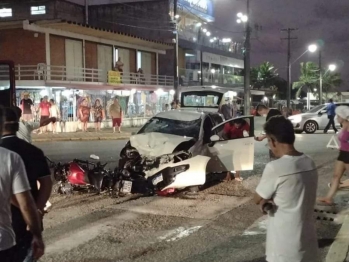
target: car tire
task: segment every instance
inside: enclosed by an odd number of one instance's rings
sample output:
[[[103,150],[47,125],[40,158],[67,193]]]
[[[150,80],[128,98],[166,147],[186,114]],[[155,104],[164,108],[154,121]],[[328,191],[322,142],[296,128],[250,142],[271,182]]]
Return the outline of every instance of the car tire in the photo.
[[[304,130],[307,134],[311,134],[315,133],[318,128],[318,126],[316,122],[314,121],[307,121],[304,125]]]

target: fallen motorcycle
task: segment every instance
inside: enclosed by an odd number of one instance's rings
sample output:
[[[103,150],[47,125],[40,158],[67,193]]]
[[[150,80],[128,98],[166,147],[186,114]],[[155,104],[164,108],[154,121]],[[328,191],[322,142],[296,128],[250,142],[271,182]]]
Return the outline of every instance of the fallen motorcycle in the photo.
[[[57,180],[57,186],[55,191],[60,194],[66,194],[71,193],[74,191],[83,191],[100,193],[105,192],[110,192],[114,175],[111,171],[105,168],[108,163],[95,162],[91,162],[87,160],[74,159],[73,161],[64,164],[60,163],[60,162],[56,164],[51,161],[51,165],[53,168],[53,175],[56,182]],[[100,157],[91,154],[90,158],[96,160]]]

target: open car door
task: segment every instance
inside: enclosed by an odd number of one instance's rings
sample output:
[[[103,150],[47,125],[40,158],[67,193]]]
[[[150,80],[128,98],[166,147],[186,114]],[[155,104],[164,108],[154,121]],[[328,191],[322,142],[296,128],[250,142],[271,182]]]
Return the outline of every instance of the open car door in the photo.
[[[254,162],[254,116],[244,116],[242,117],[234,118],[226,121],[214,127],[212,131],[211,141],[208,147],[212,159],[215,163],[213,172],[238,171],[253,170]]]

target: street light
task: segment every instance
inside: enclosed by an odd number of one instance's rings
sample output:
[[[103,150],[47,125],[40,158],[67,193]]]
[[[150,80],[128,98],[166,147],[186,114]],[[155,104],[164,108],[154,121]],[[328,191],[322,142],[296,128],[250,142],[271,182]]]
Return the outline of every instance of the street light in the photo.
[[[210,36],[211,34],[208,30],[206,33],[207,36]]]
[[[250,86],[250,50],[251,46],[250,41],[251,35],[251,31],[249,19],[250,9],[250,1],[248,0],[246,2],[246,14],[244,14],[240,12],[237,14],[238,20],[237,18],[237,23],[244,23],[245,25],[245,30],[246,36],[245,34],[244,51],[244,72],[245,70],[244,79],[244,115],[248,115],[250,112],[251,97]]]
[[[308,46],[308,51],[312,53],[316,52],[318,48],[317,45],[313,44]]]
[[[336,65],[334,64],[330,64],[328,68],[331,72],[335,71],[336,69]]]

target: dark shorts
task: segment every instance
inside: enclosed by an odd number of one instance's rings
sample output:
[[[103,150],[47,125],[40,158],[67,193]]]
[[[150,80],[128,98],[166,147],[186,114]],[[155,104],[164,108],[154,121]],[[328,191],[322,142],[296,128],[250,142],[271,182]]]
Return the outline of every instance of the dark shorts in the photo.
[[[40,118],[40,122],[41,122],[45,121],[49,119],[49,116],[41,116]]]
[[[113,118],[112,121],[113,127],[117,126],[115,125],[120,126],[121,124],[121,118]]]
[[[102,122],[102,117],[95,117],[95,123],[99,123]]]
[[[337,160],[342,162],[346,164],[349,164],[349,152],[345,151],[340,151],[339,155],[337,159]]]

